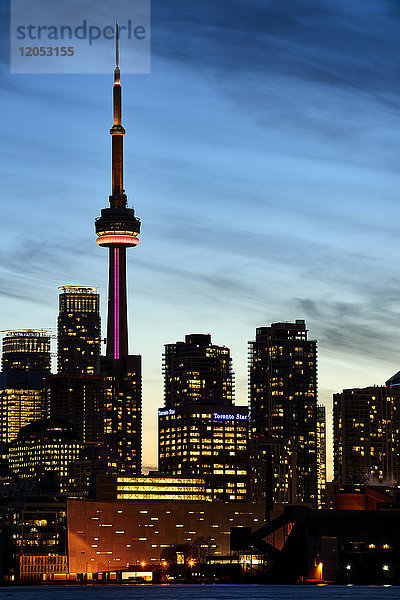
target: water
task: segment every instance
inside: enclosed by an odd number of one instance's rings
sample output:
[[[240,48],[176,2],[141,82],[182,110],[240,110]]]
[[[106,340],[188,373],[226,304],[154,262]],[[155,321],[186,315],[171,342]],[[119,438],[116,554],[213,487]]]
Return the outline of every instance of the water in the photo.
[[[233,585],[130,585],[121,586],[114,585],[86,587],[87,586],[44,586],[36,587],[0,588],[0,600],[244,600],[365,600],[400,600],[400,587],[363,586],[317,586]]]

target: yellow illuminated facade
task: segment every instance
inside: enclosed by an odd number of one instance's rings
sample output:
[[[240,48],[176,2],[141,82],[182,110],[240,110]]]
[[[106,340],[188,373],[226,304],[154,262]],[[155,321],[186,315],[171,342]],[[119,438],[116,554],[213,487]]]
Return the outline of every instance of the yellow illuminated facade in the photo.
[[[206,493],[205,481],[203,479],[181,478],[146,476],[148,477],[118,477],[116,480],[116,500],[161,500],[184,501],[211,501],[211,494]]]
[[[213,500],[236,501],[243,501],[247,499],[248,489],[248,472],[247,449],[248,438],[247,425],[247,407],[203,405],[172,409],[159,409],[159,468],[161,472],[178,477],[182,476],[186,477],[191,476],[204,478],[206,482],[206,492]]]
[[[0,390],[0,403],[1,401],[0,413],[1,441],[5,443],[9,443],[15,440],[21,428],[44,417],[44,397],[42,389],[28,388],[17,389],[17,387]]]

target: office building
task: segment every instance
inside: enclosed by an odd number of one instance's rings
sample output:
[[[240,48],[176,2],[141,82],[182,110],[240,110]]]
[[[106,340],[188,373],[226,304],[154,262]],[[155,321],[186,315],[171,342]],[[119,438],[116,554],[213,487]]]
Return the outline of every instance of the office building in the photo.
[[[62,373],[86,375],[92,375],[98,372],[99,367],[101,335],[101,323],[100,316],[99,295],[96,288],[90,287],[60,286],[57,338],[58,342],[58,373]]]
[[[345,389],[340,393],[333,395],[334,474],[335,483],[343,485],[399,485],[400,478],[400,389],[396,387],[377,386],[364,388]]]
[[[114,70],[113,103],[113,124],[110,130],[112,138],[112,193],[109,197],[110,206],[101,210],[101,216],[94,221],[97,236],[97,244],[108,249],[109,263],[107,337],[106,356],[100,360],[100,373],[104,376],[106,384],[105,415],[105,441],[121,460],[122,470],[134,474],[141,473],[141,356],[129,355],[128,348],[127,289],[126,250],[130,247],[134,247],[139,243],[140,221],[135,215],[134,209],[127,206],[127,198],[123,184],[123,138],[125,131],[122,125],[122,111],[118,40],[117,36],[116,66]]]
[[[210,334],[192,334],[185,336],[185,341],[166,345],[163,360],[165,407],[159,410],[159,470],[171,476],[204,478],[206,482],[206,492],[215,500],[234,501],[247,499],[249,491],[248,478],[248,414],[247,407],[234,407],[233,402],[233,382],[232,365],[229,348],[212,344]]]
[[[257,328],[255,341],[250,342],[249,372],[250,378],[250,424],[253,486],[271,507],[273,502],[293,501],[317,507],[318,498],[317,451],[317,343],[308,339],[305,320],[297,320],[293,323],[274,323],[269,327]]]
[[[208,404],[194,405],[189,404],[175,409],[159,409],[159,471],[175,477],[193,477],[205,479],[206,485],[206,492],[213,500],[232,501],[247,501],[249,492],[248,471],[248,407],[222,406]]]

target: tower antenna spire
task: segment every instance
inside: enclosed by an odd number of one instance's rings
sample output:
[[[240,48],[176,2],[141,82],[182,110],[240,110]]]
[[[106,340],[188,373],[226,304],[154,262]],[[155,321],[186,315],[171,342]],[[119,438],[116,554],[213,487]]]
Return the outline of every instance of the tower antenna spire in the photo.
[[[116,68],[119,68],[119,26],[117,21],[116,23],[116,30],[115,28],[116,34]]]

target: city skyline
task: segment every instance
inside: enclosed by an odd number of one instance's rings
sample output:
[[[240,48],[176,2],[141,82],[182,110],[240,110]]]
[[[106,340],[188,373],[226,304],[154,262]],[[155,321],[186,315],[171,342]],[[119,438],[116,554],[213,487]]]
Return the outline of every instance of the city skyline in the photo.
[[[238,2],[228,14],[208,2],[194,8],[178,3],[153,6],[153,65],[151,76],[124,75],[124,125],[126,129],[125,175],[128,198],[144,222],[140,245],[129,262],[130,348],[143,355],[144,465],[154,466],[157,410],[162,403],[161,354],[164,346],[191,333],[211,333],[216,344],[230,346],[236,378],[236,404],[247,404],[247,341],[253,339],[256,327],[303,317],[319,347],[319,401],[329,407],[327,418],[330,430],[332,394],[345,388],[381,384],[399,369],[397,290],[399,286],[396,221],[398,135],[396,8],[391,3],[363,2],[319,6],[314,2],[294,2],[283,8],[254,2],[248,11]],[[92,221],[109,195],[110,145],[108,137],[111,76],[9,75],[7,15],[2,12],[2,39],[3,134],[3,196],[5,204],[1,243],[2,329],[56,328],[58,285],[98,285],[102,300],[102,337],[105,337],[107,272],[104,254],[97,249]],[[10,143],[9,123],[14,125]]]

